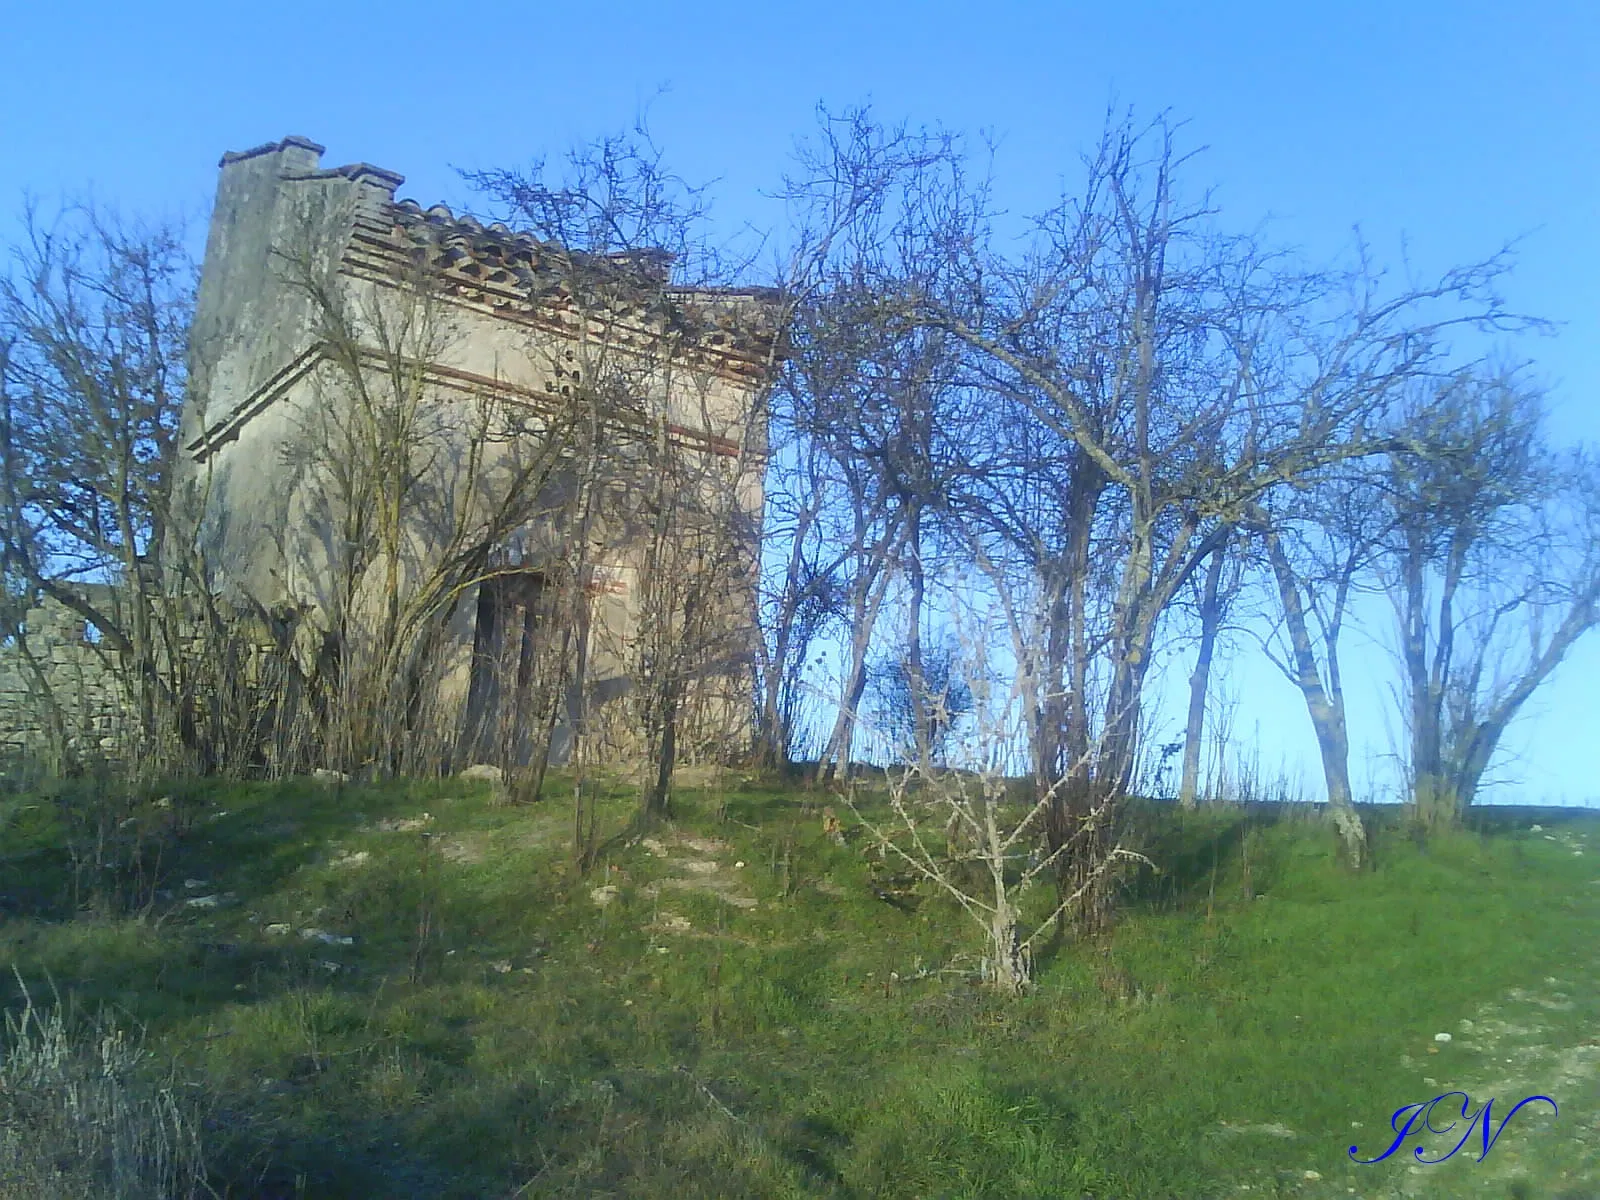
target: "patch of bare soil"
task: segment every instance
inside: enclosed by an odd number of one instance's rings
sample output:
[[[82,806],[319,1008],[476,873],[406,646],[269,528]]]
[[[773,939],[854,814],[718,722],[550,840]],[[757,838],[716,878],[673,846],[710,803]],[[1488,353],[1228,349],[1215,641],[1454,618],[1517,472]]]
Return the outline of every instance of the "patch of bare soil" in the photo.
[[[487,858],[489,849],[486,837],[464,834],[443,842],[440,851],[443,857],[450,862],[466,865],[481,863]]]
[[[665,859],[668,867],[680,873],[646,886],[643,894],[654,897],[670,891],[700,891],[712,894],[730,905],[743,909],[754,909],[759,903],[756,898],[743,894],[744,885],[740,874],[746,867],[742,862],[728,863],[733,849],[726,843],[716,839],[681,833],[672,833],[659,838],[643,838],[640,844],[655,857]]]

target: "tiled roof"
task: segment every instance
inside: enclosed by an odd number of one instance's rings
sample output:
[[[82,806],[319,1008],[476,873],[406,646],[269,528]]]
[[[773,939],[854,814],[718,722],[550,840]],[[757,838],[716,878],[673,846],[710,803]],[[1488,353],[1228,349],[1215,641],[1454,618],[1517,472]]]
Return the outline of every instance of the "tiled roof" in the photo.
[[[410,199],[378,205],[360,215],[344,261],[346,269],[368,277],[389,278],[420,270],[441,283],[454,298],[506,318],[570,333],[602,308],[607,335],[643,347],[670,333],[685,353],[713,360],[719,368],[745,378],[759,374],[768,364],[776,335],[773,291],[673,288],[670,283],[671,255],[654,249],[608,256],[571,253],[498,222],[487,224],[438,204],[426,209]],[[588,313],[573,293],[577,290],[591,298]]]

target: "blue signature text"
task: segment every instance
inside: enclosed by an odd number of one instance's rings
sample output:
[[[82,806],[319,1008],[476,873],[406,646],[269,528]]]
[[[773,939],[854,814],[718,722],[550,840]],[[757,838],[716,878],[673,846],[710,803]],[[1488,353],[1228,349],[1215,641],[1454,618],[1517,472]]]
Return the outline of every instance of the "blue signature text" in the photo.
[[[1495,1124],[1492,1115],[1492,1097],[1478,1111],[1469,1111],[1472,1102],[1466,1092],[1450,1091],[1427,1101],[1402,1107],[1394,1113],[1391,1124],[1396,1135],[1392,1144],[1378,1157],[1363,1160],[1358,1157],[1358,1146],[1351,1146],[1349,1152],[1353,1160],[1364,1165],[1382,1161],[1399,1151],[1409,1137],[1417,1137],[1414,1155],[1419,1162],[1432,1164],[1445,1161],[1463,1149],[1475,1128],[1481,1131],[1481,1149],[1476,1160],[1482,1162],[1511,1118],[1524,1106],[1540,1101],[1550,1104],[1553,1114],[1558,1111],[1555,1101],[1548,1096],[1536,1095],[1523,1098]],[[1460,1097],[1460,1121],[1465,1121],[1465,1128],[1458,1142],[1447,1152],[1438,1157],[1428,1158],[1426,1139],[1429,1135],[1446,1137],[1457,1127],[1458,1119],[1450,1116],[1455,1107],[1453,1099]],[[1434,1125],[1435,1114],[1450,1120],[1448,1124]]]

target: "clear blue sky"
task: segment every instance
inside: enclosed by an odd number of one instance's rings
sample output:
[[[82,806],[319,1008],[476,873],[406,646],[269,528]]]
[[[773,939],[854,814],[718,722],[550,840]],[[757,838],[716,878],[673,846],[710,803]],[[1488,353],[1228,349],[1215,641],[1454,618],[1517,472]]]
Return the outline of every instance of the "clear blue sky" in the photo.
[[[134,4],[84,0],[74,4],[7,4],[0,47],[0,228],[8,232],[24,189],[49,200],[86,189],[131,211],[205,213],[219,155],[295,132],[328,144],[327,163],[365,160],[407,175],[406,193],[426,203],[467,198],[452,168],[507,165],[628,124],[646,104],[656,138],[685,177],[717,180],[717,211],[724,222],[759,221],[793,139],[806,133],[819,100],[836,108],[870,99],[881,115],[994,133],[1000,141],[1000,200],[1018,212],[1051,200],[1112,101],[1187,117],[1193,142],[1209,147],[1190,179],[1213,184],[1227,220],[1248,226],[1270,216],[1281,239],[1329,254],[1358,222],[1384,258],[1397,262],[1403,245],[1422,271],[1487,255],[1508,238],[1524,239],[1510,296],[1523,309],[1563,323],[1559,335],[1522,346],[1557,384],[1559,430],[1600,441],[1600,231],[1600,4],[1546,0],[1494,4],[1436,0],[1069,4],[491,4]],[[1520,796],[1573,802],[1599,797],[1594,748],[1600,705],[1600,644],[1578,652],[1518,734]],[[1305,757],[1309,744],[1294,694],[1264,673],[1247,672],[1243,732],[1260,712],[1266,762]],[[1377,682],[1356,683],[1354,765],[1385,749]]]

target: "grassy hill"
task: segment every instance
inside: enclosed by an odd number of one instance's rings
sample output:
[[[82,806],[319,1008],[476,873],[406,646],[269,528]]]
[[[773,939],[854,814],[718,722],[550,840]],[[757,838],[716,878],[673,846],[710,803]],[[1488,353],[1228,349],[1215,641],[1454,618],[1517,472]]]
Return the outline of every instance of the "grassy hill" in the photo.
[[[1593,1196],[1600,1191],[1600,816],[1496,810],[1474,829],[1420,847],[1392,814],[1372,813],[1374,869],[1354,876],[1336,867],[1334,836],[1309,810],[1220,808],[1189,816],[1151,805],[1136,811],[1143,848],[1163,870],[1131,880],[1118,926],[1100,942],[1055,945],[1037,959],[1038,987],[1018,1002],[995,999],[975,983],[977,944],[955,904],[896,878],[861,835],[839,844],[824,834],[820,795],[732,777],[679,793],[676,821],[634,845],[615,840],[583,879],[569,869],[570,813],[557,798],[536,807],[503,806],[486,783],[207,785],[117,793],[87,787],[0,799],[0,1005],[13,1014],[11,1069],[17,1076],[16,1013],[56,1004],[87,1053],[92,1028],[143,1029],[144,1060],[128,1087],[170,1096],[198,1131],[213,1189],[232,1197],[826,1196],[858,1197]],[[1523,1107],[1480,1163],[1475,1139],[1446,1163],[1419,1166],[1408,1147],[1375,1166],[1351,1162],[1383,1153],[1395,1110],[1454,1089],[1495,1103],[1496,1120],[1526,1094],[1547,1093],[1561,1105]],[[601,807],[602,830],[622,829],[630,804],[621,786]],[[0,1155],[0,1197],[35,1196],[40,1183],[8,1182]],[[1428,1142],[1433,1156],[1458,1141],[1460,1130]]]

